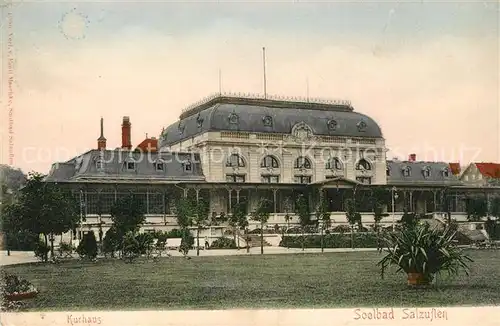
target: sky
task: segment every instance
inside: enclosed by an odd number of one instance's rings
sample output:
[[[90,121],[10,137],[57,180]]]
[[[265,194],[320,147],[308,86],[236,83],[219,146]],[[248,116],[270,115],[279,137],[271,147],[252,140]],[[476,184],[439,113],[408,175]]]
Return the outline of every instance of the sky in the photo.
[[[311,97],[348,99],[357,111],[366,114],[379,122],[389,151],[388,158],[397,157],[404,159],[411,153],[417,153],[417,160],[459,162],[464,165],[471,161],[500,162],[499,57],[499,6],[497,2],[437,2],[415,1],[384,2],[310,1],[141,2],[121,1],[93,2],[36,2],[16,3],[2,9],[2,83],[0,129],[0,163],[11,164],[26,171],[48,172],[52,163],[67,160],[97,146],[101,117],[104,117],[104,132],[109,149],[121,146],[121,117],[129,115],[132,125],[132,142],[136,145],[148,135],[158,137],[162,129],[176,121],[183,108],[219,90],[219,68],[223,92],[263,93],[262,47],[266,47],[267,93],[280,95],[305,96],[308,88]]]

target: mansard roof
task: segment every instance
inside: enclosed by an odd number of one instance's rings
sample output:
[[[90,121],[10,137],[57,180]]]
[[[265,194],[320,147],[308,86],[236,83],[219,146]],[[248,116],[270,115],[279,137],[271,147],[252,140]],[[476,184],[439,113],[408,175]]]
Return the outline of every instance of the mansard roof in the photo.
[[[397,161],[387,160],[387,169],[389,170],[389,174],[387,177],[387,185],[402,185],[406,184],[411,185],[430,185],[443,186],[447,185],[452,186],[457,186],[462,185],[462,183],[457,176],[453,174],[449,166],[449,163],[441,162],[409,161]],[[406,176],[403,172],[405,168],[410,168],[410,175]],[[426,171],[430,171],[427,175]],[[445,173],[446,170],[448,174]]]
[[[303,122],[310,126],[314,135],[382,138],[382,131],[378,124],[371,118],[355,111],[349,101],[289,98],[285,98],[269,96],[265,98],[251,95],[244,97],[240,95],[223,95],[217,94],[189,108],[182,113],[179,120],[168,127],[163,131],[160,143],[160,147],[171,145],[183,140],[208,131],[234,131],[258,133],[275,133],[290,134],[294,125]]]
[[[54,182],[76,182],[93,180],[99,182],[113,181],[116,182],[128,182],[153,181],[157,182],[170,181],[204,181],[205,179],[202,169],[199,154],[192,153],[153,152],[131,151],[118,149],[116,150],[91,150],[66,162],[53,164],[52,168],[45,181]],[[162,163],[162,169],[159,169],[155,163]],[[129,169],[128,163],[132,163],[133,168]],[[190,163],[190,169],[185,168]]]

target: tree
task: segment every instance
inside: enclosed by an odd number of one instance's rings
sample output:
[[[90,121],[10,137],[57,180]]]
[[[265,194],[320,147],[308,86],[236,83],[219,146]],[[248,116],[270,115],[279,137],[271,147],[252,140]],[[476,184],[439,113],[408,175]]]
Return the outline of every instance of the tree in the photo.
[[[308,200],[304,194],[299,194],[297,198],[295,207],[296,211],[296,213],[299,219],[299,223],[301,227],[302,237],[302,249],[304,252],[304,245],[305,241],[304,232],[305,227],[311,225],[311,219]]]
[[[208,225],[209,219],[209,207],[208,202],[207,202],[201,198],[195,203],[194,208],[194,214],[193,224],[196,225],[197,235],[197,256],[199,256],[200,250],[200,246],[199,242],[200,232],[204,227]]]
[[[316,215],[319,221],[321,221],[320,232],[321,230],[321,251],[324,252],[324,229],[328,229],[331,225],[330,212],[328,212],[328,207],[327,202],[321,190],[320,198],[316,211]]]
[[[467,217],[469,221],[479,221],[480,219],[488,214],[488,205],[486,199],[481,197],[476,198],[472,197],[468,197],[466,201],[466,207]]]
[[[25,230],[39,235],[43,233],[46,246],[48,243],[48,236],[59,235],[68,231],[75,227],[79,221],[78,206],[78,202],[74,196],[68,191],[63,190],[61,187],[51,183],[44,182],[44,175],[37,173],[29,173],[25,186],[22,190],[18,199],[19,220],[15,228],[19,231]],[[51,253],[54,257],[53,241],[51,241]],[[49,260],[46,254],[44,261]]]
[[[354,226],[355,224],[360,222],[361,220],[361,216],[356,210],[355,201],[354,196],[351,198],[346,199],[345,203],[346,209],[345,208],[346,217],[351,229],[351,246],[354,250]]]
[[[258,203],[258,205],[256,209],[251,215],[252,219],[256,221],[260,222],[261,242],[261,254],[265,253],[263,249],[264,245],[264,240],[263,229],[265,224],[269,220],[269,216],[271,212],[271,201],[265,198],[261,198]]]
[[[111,219],[113,223],[114,231],[116,232],[119,239],[123,239],[126,233],[130,232],[135,233],[139,230],[141,225],[145,222],[144,209],[143,202],[132,193],[130,193],[126,196],[119,198],[111,208]]]

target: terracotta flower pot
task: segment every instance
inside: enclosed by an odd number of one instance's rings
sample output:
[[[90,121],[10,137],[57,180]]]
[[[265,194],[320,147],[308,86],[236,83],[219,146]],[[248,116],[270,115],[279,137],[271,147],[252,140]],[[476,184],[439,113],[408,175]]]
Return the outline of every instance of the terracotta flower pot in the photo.
[[[421,273],[408,273],[408,285],[415,286],[423,285],[427,285],[429,284],[429,280]]]
[[[38,293],[37,291],[35,291],[31,292],[15,293],[5,294],[5,298],[9,301],[19,301],[29,299],[36,297]]]

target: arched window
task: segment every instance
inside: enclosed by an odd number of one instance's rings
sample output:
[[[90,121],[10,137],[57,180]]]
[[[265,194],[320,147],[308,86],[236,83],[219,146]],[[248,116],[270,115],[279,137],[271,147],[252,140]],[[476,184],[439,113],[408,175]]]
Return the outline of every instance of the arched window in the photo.
[[[424,167],[422,171],[424,178],[429,178],[431,175],[431,171],[430,167],[426,166],[427,167]]]
[[[302,157],[298,157],[295,161],[295,168],[298,169],[311,169],[311,162],[307,157],[301,156]]]
[[[245,163],[243,159],[240,154],[234,153],[229,156],[226,162],[226,167],[245,167]]]
[[[449,177],[450,173],[450,170],[448,168],[444,168],[442,172],[443,176],[445,177]]]
[[[101,171],[104,170],[104,160],[103,160],[99,158],[98,160],[97,158],[96,165],[97,170]]]
[[[155,165],[155,170],[158,171],[164,171],[165,165],[164,161],[160,159],[156,161],[155,160],[154,167]]]
[[[336,170],[342,170],[342,162],[336,157],[332,158],[331,157],[325,165],[326,170],[327,169]]]
[[[279,165],[278,161],[274,156],[269,155],[265,157],[264,157],[261,162],[261,168],[279,168]]]
[[[371,170],[371,165],[367,160],[363,159],[360,159],[356,165],[356,170]]]
[[[403,175],[404,177],[408,177],[411,176],[411,168],[409,166],[405,166],[402,170]]]
[[[183,162],[184,171],[188,172],[192,171],[192,162],[189,160],[187,160]]]

